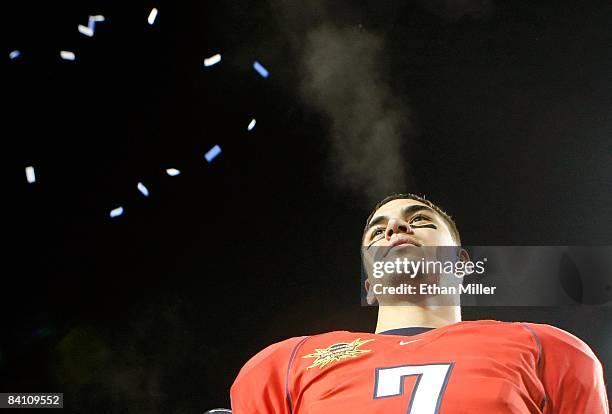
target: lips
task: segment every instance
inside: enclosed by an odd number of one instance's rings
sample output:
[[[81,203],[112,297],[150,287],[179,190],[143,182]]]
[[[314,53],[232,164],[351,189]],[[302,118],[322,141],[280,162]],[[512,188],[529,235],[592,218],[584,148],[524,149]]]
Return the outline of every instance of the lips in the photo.
[[[389,246],[391,247],[395,247],[401,245],[411,245],[419,247],[420,245],[417,241],[409,237],[405,236],[399,236],[393,240],[390,244]]]

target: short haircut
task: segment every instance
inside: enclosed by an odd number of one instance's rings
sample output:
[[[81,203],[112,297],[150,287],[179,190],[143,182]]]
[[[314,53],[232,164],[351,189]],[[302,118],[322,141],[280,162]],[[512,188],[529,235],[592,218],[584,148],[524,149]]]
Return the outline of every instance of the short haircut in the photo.
[[[431,208],[443,218],[448,225],[451,235],[457,244],[461,246],[461,241],[459,232],[455,222],[450,215],[445,212],[444,210],[425,198],[425,197],[410,193],[396,193],[388,196],[376,204],[367,219],[362,236],[362,239],[374,214],[381,206],[393,200],[400,199],[409,199],[421,202]]]

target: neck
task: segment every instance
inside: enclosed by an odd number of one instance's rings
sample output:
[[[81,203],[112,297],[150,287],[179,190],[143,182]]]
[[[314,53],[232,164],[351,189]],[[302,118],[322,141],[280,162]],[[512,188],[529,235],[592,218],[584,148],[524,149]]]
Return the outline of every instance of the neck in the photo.
[[[408,327],[426,327],[437,328],[461,321],[461,310],[460,306],[434,306],[398,305],[396,306],[379,306],[378,317],[375,334],[383,331]]]

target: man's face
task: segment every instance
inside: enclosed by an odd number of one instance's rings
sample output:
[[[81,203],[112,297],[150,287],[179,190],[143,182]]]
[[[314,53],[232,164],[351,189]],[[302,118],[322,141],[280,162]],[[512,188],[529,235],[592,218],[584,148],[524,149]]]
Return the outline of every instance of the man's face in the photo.
[[[363,246],[380,247],[389,246],[399,243],[414,244],[418,246],[456,246],[447,222],[435,211],[419,201],[410,199],[395,199],[383,205],[374,213],[362,240]]]
[[[456,284],[462,281],[454,276],[444,278],[445,282],[441,283],[441,274],[436,273],[420,274],[413,278],[401,273],[406,271],[387,270],[376,273],[380,264],[385,266],[398,260],[402,261],[407,260],[416,263],[422,260],[444,262],[448,260],[467,258],[467,253],[458,255],[457,246],[446,220],[434,210],[419,201],[410,199],[395,199],[385,204],[376,210],[369,222],[362,240],[364,267],[366,271],[365,290],[368,294],[367,300],[369,304],[374,304],[374,294],[379,305],[416,302],[428,299],[425,295],[387,295],[371,290],[372,286],[380,285],[390,287],[397,287],[403,284],[445,284],[449,281]],[[449,248],[440,248],[440,246],[453,246]]]

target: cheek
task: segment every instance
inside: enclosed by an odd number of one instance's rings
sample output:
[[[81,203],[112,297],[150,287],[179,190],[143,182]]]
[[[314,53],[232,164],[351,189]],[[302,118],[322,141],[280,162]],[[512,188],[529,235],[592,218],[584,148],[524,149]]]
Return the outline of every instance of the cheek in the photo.
[[[428,239],[430,245],[435,246],[455,246],[456,244],[449,232],[443,227],[438,226],[437,230],[431,232],[431,234],[426,236]]]

